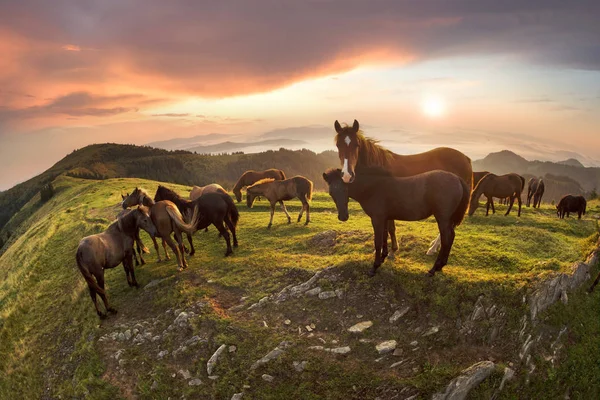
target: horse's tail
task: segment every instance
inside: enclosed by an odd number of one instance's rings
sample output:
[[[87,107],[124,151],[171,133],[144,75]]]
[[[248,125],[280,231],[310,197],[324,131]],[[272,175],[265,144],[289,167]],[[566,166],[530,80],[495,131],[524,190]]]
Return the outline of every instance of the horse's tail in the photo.
[[[307,199],[310,200],[312,200],[313,188],[313,182],[307,179],[308,187]]]
[[[224,194],[223,197],[225,201],[227,204],[228,209],[227,213],[228,213],[230,219],[235,227],[236,227],[239,220],[239,212],[233,200],[229,194]]]
[[[281,177],[281,180],[286,180],[286,176],[283,170],[278,170]]]
[[[518,175],[521,181],[521,192],[523,191],[525,184],[525,178],[523,176],[519,175]]]
[[[459,204],[455,210],[452,216],[452,221],[455,227],[461,224],[464,218],[466,212],[469,205],[470,199],[470,189],[468,185],[465,180],[459,177],[460,183],[463,190],[462,196]]]
[[[77,265],[80,271],[87,283],[89,287],[93,289],[100,295],[105,295],[105,290],[100,287],[90,272],[83,264],[81,252],[78,248],[76,255],[76,259]]]
[[[194,211],[189,223],[185,223],[182,215],[175,205],[168,204],[166,207],[166,211],[173,222],[177,227],[177,228],[186,233],[191,235],[195,233],[199,215],[199,213],[197,205],[194,206]]]

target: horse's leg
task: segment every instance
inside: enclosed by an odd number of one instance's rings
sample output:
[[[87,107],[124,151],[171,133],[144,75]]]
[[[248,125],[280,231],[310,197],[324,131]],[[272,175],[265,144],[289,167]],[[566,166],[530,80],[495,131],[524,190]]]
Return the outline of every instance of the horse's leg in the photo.
[[[387,225],[389,224],[385,223],[387,224],[383,224],[384,228],[382,244],[382,263],[383,263],[388,255],[388,245],[387,240],[388,234]]]
[[[94,304],[94,306],[97,312],[97,314],[101,319],[106,318],[106,314],[102,313],[98,306],[97,301],[96,291],[92,286],[88,284],[88,286],[91,298]]]
[[[375,256],[374,263],[372,269],[368,274],[370,277],[374,276],[377,270],[382,263],[381,255],[382,249],[382,243],[384,239],[384,234],[385,228],[384,226],[387,221],[385,220],[382,221],[378,218],[373,218],[372,216],[371,220],[374,232]]]
[[[166,243],[172,250],[175,255],[177,262],[179,271],[183,271],[186,267],[182,261],[184,254],[179,252],[181,251],[179,249],[171,237],[169,235],[165,237],[167,238],[163,238],[163,243]],[[182,241],[178,244],[182,245]],[[166,246],[165,249],[166,251]]]
[[[267,227],[267,228],[271,228],[273,220],[274,213],[275,209],[275,203],[271,202],[271,210],[270,221]]]
[[[150,237],[152,238],[156,253],[157,253],[158,262],[160,262],[162,261],[159,250],[159,247],[155,236]]]
[[[441,241],[441,249],[435,262],[433,267],[428,272],[428,276],[434,276],[435,272],[441,271],[442,269],[447,263],[449,255],[454,239],[455,235],[454,230],[452,226],[450,221],[443,223],[438,223],[438,227],[440,231]]]
[[[300,199],[302,204],[302,206],[301,210],[297,219],[297,222],[300,222],[305,209],[305,201],[304,199]]]
[[[521,193],[518,193],[517,199],[518,203],[518,217],[522,216],[521,215],[522,202],[521,197]],[[534,203],[534,207],[535,209],[535,205]]]
[[[190,246],[190,249],[189,256],[193,256],[195,253],[195,249],[192,240],[192,235],[188,234],[185,235],[187,235],[187,239]]]
[[[224,219],[224,221],[227,226],[233,237],[233,245],[234,247],[238,247],[238,242],[236,232],[236,228],[232,221],[231,220],[227,214]]]
[[[514,194],[513,196],[510,197],[510,203],[508,208],[505,214],[503,215],[507,216],[510,212],[513,206],[515,198]]]
[[[588,290],[589,293],[591,293],[594,289],[596,285],[600,282],[600,272],[591,286]]]
[[[392,249],[392,253],[398,250],[399,248],[396,235],[395,221],[394,220],[391,220],[387,221],[388,226],[387,228],[391,241]],[[383,238],[387,241],[387,237]]]
[[[135,272],[134,266],[132,260],[132,255],[126,256],[123,261],[124,265],[126,262],[127,266],[128,272],[131,279],[131,285],[129,286],[135,286],[133,287],[139,288],[139,286],[136,280],[135,276]]]
[[[103,271],[95,275],[95,277],[99,287],[103,290],[104,293],[98,293],[102,300],[107,311],[108,312],[113,313],[117,313],[117,310],[111,307],[107,298],[106,292],[105,289],[105,283],[104,278]]]
[[[230,236],[229,232],[228,232],[223,223],[223,219],[219,222],[213,223],[225,239],[227,247],[226,253],[225,254],[225,258],[233,253],[231,245]]]
[[[166,260],[170,260],[170,256],[167,249],[167,244],[168,244],[165,238],[163,238],[162,241],[162,245],[164,249],[165,254],[165,258]],[[166,236],[170,239],[170,234]],[[168,245],[172,248],[173,248],[170,244]],[[172,244],[172,239],[171,242]]]
[[[284,202],[280,200],[279,202],[283,210],[286,215],[288,220],[288,224],[292,223],[291,222],[291,217],[286,208]]]
[[[306,203],[306,217],[305,226],[306,224],[307,226],[310,221],[310,204],[305,199]],[[385,238],[386,242],[387,240],[387,235]]]
[[[135,262],[135,266],[139,266],[140,264],[139,265],[138,259],[136,253],[136,246],[139,252],[139,247],[136,243],[135,246],[132,243],[132,251],[133,259]]]

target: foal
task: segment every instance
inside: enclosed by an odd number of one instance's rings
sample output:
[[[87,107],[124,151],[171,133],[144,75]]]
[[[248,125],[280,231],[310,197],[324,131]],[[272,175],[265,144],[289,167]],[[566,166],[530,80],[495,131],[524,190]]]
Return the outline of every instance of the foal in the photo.
[[[298,197],[302,204],[302,208],[296,222],[300,222],[304,211],[306,209],[306,226],[310,221],[309,200],[312,200],[313,183],[305,177],[300,176],[296,176],[291,178],[283,180],[275,180],[272,178],[265,178],[247,187],[247,204],[248,208],[252,208],[254,200],[259,196],[264,196],[269,200],[271,207],[271,217],[267,228],[271,228],[275,209],[275,205],[279,202],[288,219],[288,224],[291,223],[291,218],[283,202],[285,200],[289,200]]]
[[[428,273],[431,277],[446,265],[455,236],[455,229],[462,221],[469,202],[469,188],[463,179],[449,172],[436,170],[408,177],[394,177],[384,170],[377,168],[366,168],[357,173],[353,183],[347,184],[343,182],[341,169],[330,170],[322,175],[329,186],[329,192],[336,205],[339,220],[344,221],[348,220],[348,199],[353,198],[360,204],[363,210],[371,219],[374,231],[375,253],[375,261],[369,275],[373,276],[388,254],[387,243],[388,221],[393,220],[413,221],[422,220],[432,215],[436,218],[441,238],[441,249],[433,266]]]

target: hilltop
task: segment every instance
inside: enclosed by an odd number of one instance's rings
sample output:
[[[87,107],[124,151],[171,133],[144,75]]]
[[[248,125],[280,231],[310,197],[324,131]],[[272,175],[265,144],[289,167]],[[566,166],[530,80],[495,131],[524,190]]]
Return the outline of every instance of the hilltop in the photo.
[[[430,398],[469,366],[484,359],[491,365],[490,376],[469,395],[472,399],[489,399],[497,390],[507,367],[517,372],[515,378],[505,383],[498,399],[527,398],[554,398],[568,392],[572,398],[595,398],[600,394],[598,342],[600,331],[598,292],[591,296],[570,289],[564,301],[531,317],[533,303],[522,299],[535,298],[537,284],[559,273],[571,273],[573,264],[585,260],[598,243],[598,224],[593,218],[557,220],[553,208],[524,209],[522,218],[501,216],[504,206],[498,206],[498,214],[486,218],[479,212],[460,225],[448,266],[432,280],[424,275],[434,261],[424,253],[436,233],[435,220],[396,223],[401,247],[394,260],[387,260],[375,278],[365,276],[372,262],[372,232],[369,220],[352,201],[349,222],[339,223],[332,201],[326,193],[314,193],[311,225],[287,224],[278,210],[272,230],[267,230],[268,205],[262,200],[251,211],[242,205],[238,234],[240,245],[231,258],[223,258],[224,244],[213,229],[193,235],[199,252],[189,259],[190,269],[178,274],[175,261],[157,263],[154,251],[146,257],[147,265],[135,268],[140,290],[129,288],[120,267],[106,272],[108,296],[120,313],[101,322],[97,319],[85,284],[75,265],[74,256],[79,238],[105,229],[119,211],[120,193],[139,185],[153,193],[160,182],[138,179],[92,180],[61,176],[54,180],[55,196],[24,218],[17,237],[0,257],[0,398],[150,398],[229,399],[237,392],[250,399],[357,399]],[[373,324],[360,333],[351,333],[347,329],[360,322]],[[209,373],[206,364],[219,347],[223,350]],[[600,214],[600,202],[589,203],[588,215]],[[288,208],[293,215],[301,209],[299,201],[289,201]],[[188,186],[172,185],[181,195],[190,191]],[[32,198],[22,211],[34,206],[40,199]],[[591,273],[597,274],[596,256]]]

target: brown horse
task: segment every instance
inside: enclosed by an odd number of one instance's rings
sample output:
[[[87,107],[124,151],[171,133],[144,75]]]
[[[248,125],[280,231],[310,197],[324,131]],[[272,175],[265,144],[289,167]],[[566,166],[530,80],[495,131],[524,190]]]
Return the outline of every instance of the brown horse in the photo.
[[[186,223],[176,205],[170,201],[161,201],[155,202],[144,189],[136,187],[134,191],[122,202],[123,209],[136,205],[142,205],[149,207],[151,218],[156,228],[156,235],[151,235],[158,258],[158,261],[161,261],[156,237],[162,237],[166,260],[170,259],[167,251],[166,244],[168,244],[176,255],[180,272],[188,266],[184,256],[184,247],[181,232],[185,232],[189,235],[193,234],[198,221],[198,213],[195,209],[190,223]],[[171,237],[171,233],[174,233],[175,238],[179,247],[175,245]]]
[[[140,228],[145,229],[151,236],[156,233],[147,207],[139,206],[138,208],[120,217],[114,222],[102,233],[85,237],[80,241],[76,255],[77,266],[87,283],[93,303],[100,318],[105,318],[106,314],[102,313],[99,308],[96,295],[100,296],[107,312],[117,312],[109,304],[104,286],[104,270],[116,267],[122,262],[129,286],[138,287],[134,272],[132,259],[133,251],[133,245],[137,233]]]
[[[342,177],[345,183],[353,181],[355,177],[355,169],[359,167],[381,167],[390,172],[393,176],[402,177],[411,176],[433,170],[443,170],[453,173],[464,180],[469,188],[472,188],[473,174],[470,158],[457,150],[444,147],[438,148],[422,153],[411,155],[399,155],[379,146],[375,140],[365,137],[359,127],[359,122],[355,119],[352,127],[346,126],[342,127],[336,119],[334,126],[337,134],[335,140],[342,168]],[[391,237],[393,252],[398,249],[394,222],[390,221],[388,230]],[[441,246],[441,237],[438,235],[427,252],[428,255],[434,254]]]
[[[270,178],[274,180],[286,180],[286,175],[282,170],[276,169],[268,169],[263,171],[259,171],[249,170],[243,173],[233,188],[233,192],[236,197],[238,203],[242,201],[242,197],[241,190],[243,187],[250,186],[261,180],[266,178]]]
[[[528,183],[527,202],[527,207],[529,207],[533,198],[533,208],[539,208],[541,203],[542,198],[545,191],[545,184],[542,178],[536,179],[538,178],[531,178]]]
[[[288,224],[291,223],[291,217],[288,212],[283,201],[295,198],[299,198],[302,204],[302,208],[296,222],[300,222],[304,211],[306,210],[306,226],[310,221],[310,209],[309,202],[312,198],[313,183],[305,177],[300,176],[296,176],[288,179],[277,181],[271,178],[267,178],[260,180],[252,185],[247,187],[247,204],[248,208],[252,208],[255,198],[259,196],[264,196],[269,200],[271,207],[271,215],[268,229],[272,226],[274,212],[276,204],[279,202],[288,219]]]
[[[489,174],[489,171],[474,171],[473,174],[473,182],[472,184],[474,188],[485,175]]]
[[[431,277],[446,265],[455,236],[455,229],[463,220],[469,201],[470,189],[464,180],[449,172],[438,170],[403,178],[393,177],[386,171],[379,168],[361,169],[351,184],[344,184],[341,170],[329,170],[322,176],[329,185],[329,192],[335,203],[340,221],[348,221],[348,199],[352,198],[359,202],[365,213],[370,217],[374,231],[375,250],[375,261],[369,275],[373,276],[388,254],[387,237],[388,221],[393,220],[413,221],[422,220],[432,215],[436,218],[441,237],[442,247],[433,266],[428,273]]]
[[[198,214],[199,218],[195,227],[196,230],[207,228],[211,223],[217,228],[221,236],[225,238],[227,246],[225,257],[233,253],[231,246],[230,237],[224,224],[229,228],[233,237],[234,248],[238,246],[236,231],[236,226],[239,219],[239,213],[235,204],[229,194],[219,192],[207,193],[193,201],[186,200],[172,190],[161,185],[159,186],[155,195],[155,201],[168,200],[173,202],[183,214]],[[188,237],[191,248],[190,255],[194,255],[195,251],[190,235]]]
[[[216,183],[213,183],[202,187],[198,186],[193,186],[189,197],[191,201],[196,199],[204,194],[218,192],[225,194],[227,194],[226,190],[220,185]]]
[[[489,215],[490,205],[494,214],[495,212],[493,197],[503,198],[510,197],[510,203],[505,215],[509,214],[513,206],[515,198],[518,200],[518,216],[520,216],[522,203],[521,198],[521,194],[525,184],[524,178],[517,174],[512,173],[500,176],[490,173],[480,180],[480,181],[474,189],[471,195],[469,210],[468,214],[471,217],[479,205],[479,199],[482,194],[487,197],[487,205],[486,216]]]
[[[556,207],[557,209],[557,214],[561,220],[565,218],[565,213],[568,218],[571,212],[578,213],[578,219],[581,219],[581,215],[585,215],[587,203],[584,197],[582,196],[565,195],[559,202]]]

